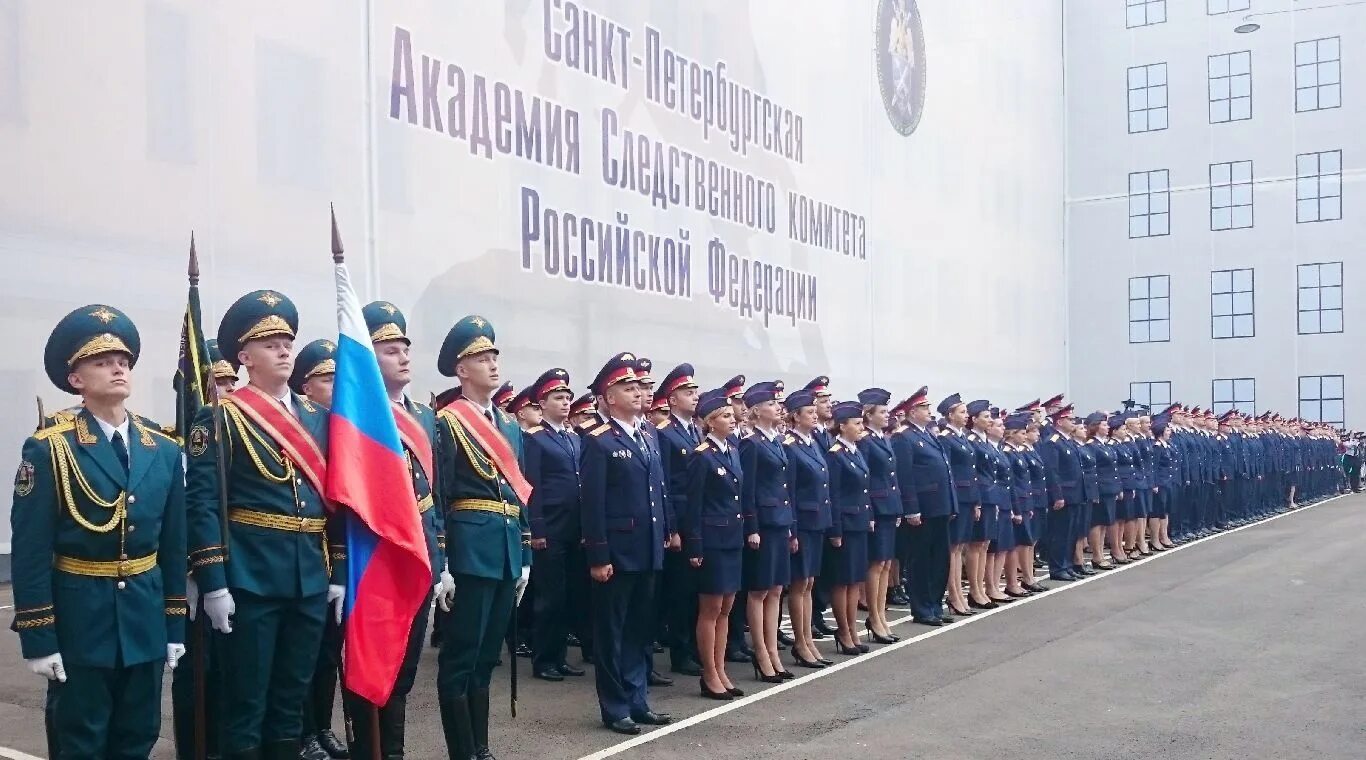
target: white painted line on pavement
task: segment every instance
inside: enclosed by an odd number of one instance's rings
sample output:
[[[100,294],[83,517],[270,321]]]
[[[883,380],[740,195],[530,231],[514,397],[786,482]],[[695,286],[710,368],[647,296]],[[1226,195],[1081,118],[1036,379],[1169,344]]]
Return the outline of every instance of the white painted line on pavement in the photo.
[[[901,641],[874,649],[865,654],[838,662],[834,665],[748,695],[667,725],[659,727],[627,740],[581,757],[579,760],[602,760],[757,702],[860,664],[918,642],[961,629],[965,626],[1052,595],[1074,589],[1095,581],[1141,566],[1146,566],[1159,559],[1204,542],[1227,536],[1332,502],[1352,494],[1340,494],[1310,505],[1276,514],[1271,517],[1188,542],[1142,560],[1051,588],[1046,591],[991,610],[979,611],[966,618],[959,617],[954,624],[932,629]],[[911,615],[888,621],[891,627],[911,621]]]
[[[0,747],[0,758],[7,758],[11,760],[42,760],[42,758],[13,749],[5,747]]]

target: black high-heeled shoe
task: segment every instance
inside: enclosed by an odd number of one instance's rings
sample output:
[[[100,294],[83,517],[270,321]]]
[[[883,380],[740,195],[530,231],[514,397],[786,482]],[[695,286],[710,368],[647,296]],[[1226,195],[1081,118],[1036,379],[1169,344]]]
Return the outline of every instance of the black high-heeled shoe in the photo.
[[[756,660],[752,664],[755,680],[767,683],[781,683],[784,679],[778,674],[771,675],[763,674]]]
[[[704,680],[700,678],[699,681],[700,694],[705,698],[720,701],[730,701],[734,697],[727,691],[714,692],[709,689]]]
[[[826,667],[835,665],[834,661],[821,657],[817,657],[816,661]]]
[[[857,656],[863,653],[857,646],[851,647],[847,647],[841,642],[837,642],[836,652],[839,654],[849,656]]]
[[[797,676],[791,672],[786,670],[776,671],[776,675],[783,681],[791,680],[795,679]]]
[[[885,645],[894,643],[900,639],[894,637],[882,636],[872,629],[871,624],[865,621],[865,628],[870,639],[876,643]]]
[[[810,669],[822,669],[826,667],[819,659],[815,660],[807,660],[794,653],[794,666]]]
[[[742,697],[746,694],[743,690],[736,687],[732,687],[727,689],[727,693],[732,697]]]
[[[985,610],[994,609],[998,606],[996,603],[989,601],[984,604],[975,602],[977,601],[970,599],[969,598],[968,603],[970,609]]]

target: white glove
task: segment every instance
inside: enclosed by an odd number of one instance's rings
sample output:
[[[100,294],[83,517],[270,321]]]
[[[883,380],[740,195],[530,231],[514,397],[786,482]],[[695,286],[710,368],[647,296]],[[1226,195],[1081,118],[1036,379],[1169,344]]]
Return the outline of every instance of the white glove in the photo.
[[[449,612],[454,596],[455,590],[455,586],[453,577],[448,570],[442,570],[440,574],[440,579],[434,588],[434,594],[437,604],[441,611],[445,612]]]
[[[333,607],[335,620],[338,625],[342,623],[346,592],[346,587],[339,585],[329,585],[327,591],[327,603]]]
[[[199,591],[197,585],[192,576],[187,576],[185,589],[188,608],[188,618],[190,622],[194,622],[196,618],[199,596]]]
[[[229,590],[225,588],[207,593],[203,598],[205,609],[213,628],[223,634],[228,634],[232,633],[231,617],[235,612],[235,602]]]
[[[515,590],[516,600],[516,605],[519,606],[522,600],[529,581],[530,566],[523,566],[519,577],[516,582]]]
[[[33,673],[41,676],[51,681],[65,682],[67,678],[60,652],[45,657],[26,660],[26,664]]]
[[[167,650],[166,663],[170,670],[174,670],[180,659],[186,652],[185,644],[167,643]]]

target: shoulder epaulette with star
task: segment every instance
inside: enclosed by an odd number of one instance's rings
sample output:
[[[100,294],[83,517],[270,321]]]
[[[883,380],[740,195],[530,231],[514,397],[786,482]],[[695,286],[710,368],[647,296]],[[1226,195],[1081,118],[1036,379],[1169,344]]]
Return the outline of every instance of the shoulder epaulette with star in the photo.
[[[783,443],[790,445],[795,443],[797,439],[793,435],[788,434],[783,437]]]
[[[1061,436],[1057,433],[1053,433],[1049,439],[1052,442],[1057,442],[1061,440]]]

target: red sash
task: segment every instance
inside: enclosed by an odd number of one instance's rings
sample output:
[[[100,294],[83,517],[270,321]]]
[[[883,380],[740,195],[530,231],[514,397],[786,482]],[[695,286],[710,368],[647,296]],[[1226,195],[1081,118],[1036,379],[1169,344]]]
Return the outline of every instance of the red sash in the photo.
[[[401,441],[416,458],[429,482],[433,479],[434,474],[433,465],[434,460],[432,447],[426,431],[414,416],[399,402],[393,402],[394,416]]]
[[[232,404],[238,408],[279,445],[282,451],[294,465],[311,483],[320,495],[326,494],[326,460],[313,437],[292,414],[287,411],[276,399],[251,385],[247,385],[232,392],[223,398],[224,402]]]
[[[523,506],[527,505],[533,488],[521,472],[516,458],[508,442],[499,429],[492,424],[475,404],[467,399],[460,398],[443,409],[452,413],[483,451],[487,453],[515,491]]]

